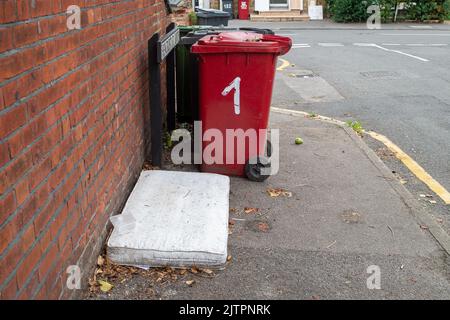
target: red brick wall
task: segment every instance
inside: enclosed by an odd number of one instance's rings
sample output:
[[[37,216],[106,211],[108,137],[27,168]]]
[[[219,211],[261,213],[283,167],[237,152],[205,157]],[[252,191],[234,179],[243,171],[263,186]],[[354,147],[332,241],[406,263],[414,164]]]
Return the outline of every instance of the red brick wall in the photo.
[[[176,23],[176,25],[183,26],[187,26],[191,25],[190,19],[189,17],[189,13],[192,12],[192,9],[188,8],[180,8],[178,9],[173,9],[173,13],[171,14],[171,18],[172,22]]]
[[[66,298],[76,296],[80,291],[66,289],[66,268],[70,265],[80,265],[85,280],[105,238],[107,218],[120,209],[137,177],[145,157],[145,146],[148,142],[149,109],[147,63],[147,41],[155,31],[164,30],[168,21],[163,0],[0,0],[0,286],[1,298]],[[69,31],[66,26],[66,8],[75,4],[82,8],[82,29]]]

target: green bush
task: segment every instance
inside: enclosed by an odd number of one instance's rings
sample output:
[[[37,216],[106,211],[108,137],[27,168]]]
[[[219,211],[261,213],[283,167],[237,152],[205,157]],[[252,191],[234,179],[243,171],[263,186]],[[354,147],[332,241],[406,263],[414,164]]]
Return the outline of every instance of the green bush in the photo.
[[[443,7],[444,11],[444,15],[446,20],[450,20],[450,0],[446,0],[444,3]]]
[[[190,12],[188,16],[190,21],[191,25],[197,25],[198,21],[198,19],[196,13],[192,11],[193,12]]]
[[[397,0],[379,0],[374,3],[380,6],[381,22],[386,23],[393,22],[394,20],[396,4],[400,1]]]
[[[367,8],[371,5],[379,5],[380,9],[381,19],[383,23],[388,22],[392,22],[394,19],[396,3],[406,2],[406,8],[404,18],[408,20],[422,21],[429,20],[441,20],[450,17],[450,0],[327,0],[327,10],[330,14],[333,20],[337,22],[365,22],[370,15],[367,12]]]
[[[442,10],[443,1],[421,0],[417,0],[413,1],[408,1],[406,8],[406,15],[407,19],[412,20],[420,21],[429,20],[433,20],[437,19],[439,20],[443,19],[443,8]]]
[[[367,1],[359,0],[332,0],[330,6],[330,12],[334,21],[339,22],[361,22],[366,21],[369,16],[367,13]]]
[[[333,19],[337,22],[365,22],[372,13],[367,13],[367,8],[371,5],[380,5],[380,10],[381,18],[382,22],[389,22],[393,21],[395,11],[395,7],[397,0],[328,0],[328,9]]]

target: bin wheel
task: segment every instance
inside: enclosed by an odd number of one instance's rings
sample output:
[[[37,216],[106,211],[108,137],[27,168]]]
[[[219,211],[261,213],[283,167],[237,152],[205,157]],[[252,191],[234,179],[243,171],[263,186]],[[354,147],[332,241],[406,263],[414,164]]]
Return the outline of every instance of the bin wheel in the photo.
[[[266,180],[269,176],[270,175],[263,175],[262,173],[262,169],[265,168],[270,168],[270,164],[269,160],[265,157],[263,156],[259,156],[255,161],[251,159],[246,163],[245,168],[245,173],[248,179],[252,181],[258,182],[262,182]]]

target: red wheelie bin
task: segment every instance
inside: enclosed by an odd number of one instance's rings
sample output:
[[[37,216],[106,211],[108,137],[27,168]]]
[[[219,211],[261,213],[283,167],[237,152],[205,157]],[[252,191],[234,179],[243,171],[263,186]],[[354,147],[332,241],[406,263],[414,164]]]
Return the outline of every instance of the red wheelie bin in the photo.
[[[236,176],[245,176],[254,181],[264,181],[268,176],[263,169],[271,165],[265,156],[266,150],[267,130],[274,79],[277,61],[277,57],[286,53],[290,50],[292,43],[290,38],[273,35],[259,34],[248,32],[225,32],[215,35],[205,36],[192,46],[191,52],[199,55],[199,112],[202,128],[202,146],[203,160],[200,166],[201,171]]]

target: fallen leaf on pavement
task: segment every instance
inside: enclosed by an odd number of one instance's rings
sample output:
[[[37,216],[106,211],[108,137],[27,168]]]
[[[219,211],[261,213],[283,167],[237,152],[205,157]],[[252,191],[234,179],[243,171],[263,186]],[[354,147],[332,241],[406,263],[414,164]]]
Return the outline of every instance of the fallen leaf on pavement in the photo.
[[[100,285],[100,289],[101,291],[106,293],[110,291],[113,287],[113,285],[106,281],[102,280],[98,280],[98,282]]]
[[[270,228],[268,223],[264,222],[259,222],[257,226],[258,226],[258,229],[262,232],[268,232]]]
[[[200,271],[195,267],[192,267],[190,270],[192,273],[196,274]]]
[[[259,210],[258,208],[246,207],[245,206],[244,211],[247,214],[252,214],[258,212]]]
[[[99,255],[97,260],[97,264],[98,266],[102,266],[104,264],[105,260],[101,255]]]
[[[148,164],[147,162],[143,164],[143,170],[155,170],[160,168],[158,166],[154,166],[149,163]]]
[[[184,275],[187,271],[187,269],[181,269],[180,271],[180,275]]]
[[[424,225],[420,225],[420,228],[424,230],[430,229],[429,228],[429,227]]]
[[[202,271],[208,274],[213,274],[213,271],[210,269],[202,269]]]
[[[361,214],[358,212],[351,209],[347,210],[345,210],[341,215],[342,218],[344,222],[349,224],[360,223],[361,221]]]
[[[195,281],[193,280],[189,280],[185,282],[187,285],[192,286],[193,285]]]
[[[95,279],[89,278],[88,282],[89,286],[89,290],[90,292],[94,292],[96,289],[98,283],[97,282],[95,278],[95,275],[94,278]]]
[[[291,197],[292,195],[292,193],[284,189],[280,188],[269,188],[268,190],[267,188],[267,193],[268,193],[270,197],[280,197],[278,196]]]
[[[229,255],[227,257],[227,261],[231,261],[232,257],[233,256]]]

